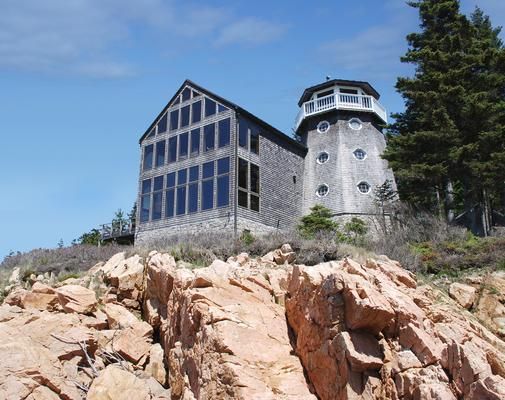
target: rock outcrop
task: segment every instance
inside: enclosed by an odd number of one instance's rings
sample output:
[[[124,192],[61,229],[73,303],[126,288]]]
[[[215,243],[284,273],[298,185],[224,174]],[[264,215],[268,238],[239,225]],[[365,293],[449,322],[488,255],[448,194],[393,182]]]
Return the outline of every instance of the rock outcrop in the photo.
[[[499,277],[493,279],[493,289],[489,289],[489,277],[470,280],[463,286],[453,285],[450,294],[457,301],[429,286],[418,287],[415,276],[395,262],[383,257],[360,264],[349,259],[325,263],[311,267],[293,264],[296,258],[290,246],[284,246],[256,260],[243,253],[226,261],[216,260],[207,268],[189,269],[177,264],[171,255],[153,252],[145,259],[120,253],[90,269],[87,275],[54,288],[35,280],[31,289],[15,287],[0,307],[0,399],[156,399],[185,400],[230,399],[329,400],[371,399],[415,400],[448,400],[505,399],[505,343],[479,323],[474,317],[495,312],[489,320],[497,327],[500,322],[500,300],[504,295]]]

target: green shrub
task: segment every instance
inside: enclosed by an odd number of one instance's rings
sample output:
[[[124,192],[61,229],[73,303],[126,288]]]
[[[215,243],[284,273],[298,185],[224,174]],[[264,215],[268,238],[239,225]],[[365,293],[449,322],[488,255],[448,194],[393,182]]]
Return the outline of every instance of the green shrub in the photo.
[[[302,217],[298,229],[302,236],[309,238],[314,238],[318,234],[323,233],[336,233],[338,230],[338,224],[331,219],[332,215],[331,210],[321,205],[316,205],[311,208],[310,213]]]

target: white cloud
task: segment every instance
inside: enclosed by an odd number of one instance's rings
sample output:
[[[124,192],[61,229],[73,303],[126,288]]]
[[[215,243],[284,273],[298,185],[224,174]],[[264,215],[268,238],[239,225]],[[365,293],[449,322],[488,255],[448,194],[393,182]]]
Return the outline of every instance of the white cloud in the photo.
[[[270,22],[251,17],[232,22],[225,26],[220,33],[215,43],[218,46],[237,44],[258,45],[276,40],[287,30],[285,25]]]
[[[118,55],[125,46],[135,47],[137,29],[156,37],[162,42],[168,37],[191,37],[199,35],[207,38],[209,46],[218,38],[222,44],[262,44],[277,37],[282,29],[266,21],[249,17],[239,18],[224,8],[188,4],[171,0],[86,0],[3,0],[0,13],[0,68],[6,69],[54,73],[82,74],[87,76],[108,78],[130,76],[137,69]],[[254,34],[252,39],[248,33]]]

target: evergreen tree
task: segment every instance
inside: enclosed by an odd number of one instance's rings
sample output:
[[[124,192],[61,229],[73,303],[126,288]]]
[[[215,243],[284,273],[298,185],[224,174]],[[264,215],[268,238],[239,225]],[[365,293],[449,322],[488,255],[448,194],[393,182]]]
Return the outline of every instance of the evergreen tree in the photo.
[[[301,218],[301,222],[298,226],[298,229],[302,235],[308,238],[314,238],[317,234],[322,232],[331,233],[335,233],[338,228],[338,224],[331,219],[332,215],[331,210],[321,205],[317,204],[311,208],[311,212]]]

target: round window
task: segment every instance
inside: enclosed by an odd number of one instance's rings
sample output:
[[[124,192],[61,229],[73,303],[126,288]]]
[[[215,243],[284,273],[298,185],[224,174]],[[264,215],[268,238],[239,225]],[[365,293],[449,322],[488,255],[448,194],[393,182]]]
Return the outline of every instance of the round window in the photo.
[[[322,121],[318,123],[317,127],[317,131],[320,133],[324,133],[328,131],[330,127],[330,125],[328,121]]]
[[[328,185],[325,184],[321,184],[317,189],[316,193],[319,197],[323,197],[327,195],[329,191],[329,189]]]
[[[362,122],[360,119],[356,118],[351,118],[348,123],[350,128],[354,130],[360,130],[362,127]]]
[[[326,163],[327,162],[329,158],[329,154],[326,152],[321,152],[317,157],[317,163],[322,164]]]
[[[367,154],[366,153],[364,150],[360,149],[356,149],[353,153],[354,157],[359,160],[363,160],[365,159]]]
[[[370,189],[370,185],[366,182],[362,181],[357,185],[358,189],[361,193],[365,194],[369,193]]]

